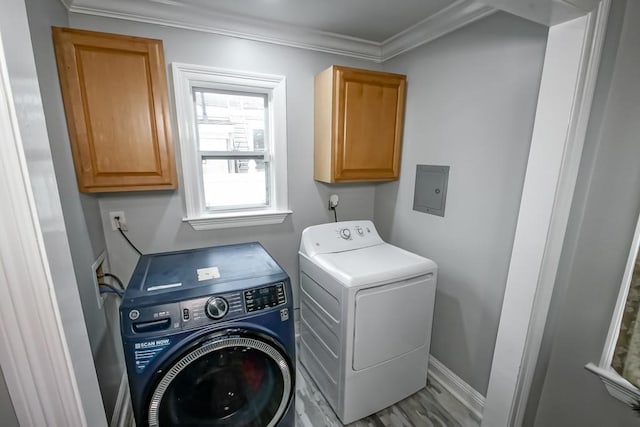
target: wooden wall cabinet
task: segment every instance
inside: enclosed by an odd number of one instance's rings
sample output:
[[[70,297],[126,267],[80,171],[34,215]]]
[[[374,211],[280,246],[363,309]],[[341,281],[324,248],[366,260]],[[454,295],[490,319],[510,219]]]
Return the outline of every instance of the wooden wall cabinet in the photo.
[[[325,182],[385,181],[398,179],[400,160],[406,86],[406,76],[394,74],[349,68],[335,65],[315,76],[314,146],[314,179]]]
[[[166,76],[162,42],[158,40],[54,27],[52,31],[68,128],[78,183],[81,192],[101,192],[175,189],[177,185],[168,102]]]

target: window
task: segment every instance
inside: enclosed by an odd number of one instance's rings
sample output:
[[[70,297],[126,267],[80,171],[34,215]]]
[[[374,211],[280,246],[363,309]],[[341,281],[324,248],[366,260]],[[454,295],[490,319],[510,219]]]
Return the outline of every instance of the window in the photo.
[[[286,122],[285,77],[233,71],[199,66],[174,63],[172,67],[177,114],[186,212],[186,219],[196,230],[281,223],[290,212],[287,204],[286,155]]]
[[[213,89],[194,87],[192,91],[196,114],[196,134],[202,170],[205,211],[212,212],[223,210],[249,208],[262,208],[270,206],[270,185],[266,177],[269,173],[268,160],[269,153],[265,149],[264,137],[268,115],[267,96],[236,92],[225,92]]]

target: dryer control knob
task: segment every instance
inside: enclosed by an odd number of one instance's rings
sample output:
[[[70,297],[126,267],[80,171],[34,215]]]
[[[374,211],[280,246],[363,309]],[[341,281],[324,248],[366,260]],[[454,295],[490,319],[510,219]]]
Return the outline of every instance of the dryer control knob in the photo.
[[[351,233],[350,229],[346,228],[340,230],[340,235],[343,239],[347,240],[351,239]]]
[[[220,297],[211,297],[207,302],[205,306],[205,312],[208,317],[214,320],[218,320],[222,318],[227,314],[228,310],[228,303],[224,298]]]

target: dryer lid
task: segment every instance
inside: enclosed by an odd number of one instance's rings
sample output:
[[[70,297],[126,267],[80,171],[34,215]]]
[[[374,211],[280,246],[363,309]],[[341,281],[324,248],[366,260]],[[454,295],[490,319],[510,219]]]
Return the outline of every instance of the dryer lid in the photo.
[[[311,258],[311,261],[330,274],[347,287],[357,287],[355,286],[389,283],[434,272],[438,269],[436,263],[431,260],[386,243],[349,251],[334,253],[319,254]]]

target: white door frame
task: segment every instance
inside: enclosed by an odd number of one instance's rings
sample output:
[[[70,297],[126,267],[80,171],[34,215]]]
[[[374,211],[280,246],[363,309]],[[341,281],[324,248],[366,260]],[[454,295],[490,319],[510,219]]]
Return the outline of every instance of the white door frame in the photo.
[[[3,45],[0,36],[0,183],[0,199],[2,203],[0,210],[0,306],[0,361],[19,424],[26,426],[64,425],[71,426],[82,426],[87,424],[58,307],[29,176],[11,89]]]
[[[74,271],[51,154],[26,8],[24,0],[3,0],[0,10],[0,38],[6,43],[0,46],[0,184],[0,337],[0,362],[16,416],[22,426],[106,426],[106,419]],[[49,31],[47,27],[35,31]]]
[[[530,151],[499,325],[482,424],[487,427],[506,426],[518,426],[522,424],[544,331],[578,174],[598,71],[610,4],[610,0],[602,0],[595,10],[571,21],[550,26]]]

